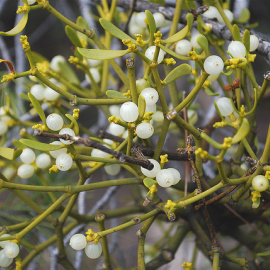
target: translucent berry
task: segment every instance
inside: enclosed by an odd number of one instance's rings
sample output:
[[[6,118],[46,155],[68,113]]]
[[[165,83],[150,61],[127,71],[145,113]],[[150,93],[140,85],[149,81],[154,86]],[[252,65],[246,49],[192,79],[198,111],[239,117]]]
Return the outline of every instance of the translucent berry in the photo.
[[[14,258],[18,255],[20,250],[19,249],[19,245],[14,242],[10,242],[6,244],[3,250],[4,250],[5,255],[9,258]]]
[[[226,16],[230,22],[232,22],[234,18],[233,14],[230,10],[226,9],[223,10]],[[221,16],[220,14],[217,18],[219,22],[224,24],[225,23],[222,17]]]
[[[73,130],[69,128],[65,128],[61,129],[59,133],[60,135],[67,134],[73,137],[75,137],[75,134]],[[60,139],[60,141],[64,144],[68,145],[73,143],[73,141],[69,140]]]
[[[146,16],[145,12],[138,12],[136,15],[135,20],[136,24],[141,27],[145,27],[147,26],[146,21]]]
[[[138,93],[141,93],[142,90],[146,88],[150,87],[150,85],[147,80],[143,79],[137,79],[136,82],[136,86]]]
[[[228,51],[232,56],[237,58],[241,58],[246,56],[246,49],[244,45],[244,44],[239,41],[233,41],[229,44],[228,49]]]
[[[49,155],[45,153],[41,153],[43,154],[38,155],[36,159],[36,166],[41,169],[45,169],[50,166],[51,162],[51,159]]]
[[[55,158],[56,158],[61,154],[65,154],[67,153],[67,149],[65,148],[60,148],[62,149],[51,151],[49,151],[50,155]],[[55,141],[49,144],[58,145],[63,145],[63,143],[59,141]]]
[[[35,84],[35,85],[31,87],[30,93],[38,100],[40,101],[44,99],[44,93],[45,89],[42,85],[38,84]]]
[[[27,1],[29,5],[33,5],[36,1],[37,0],[27,0]]]
[[[75,250],[81,250],[85,248],[87,244],[86,238],[85,235],[81,234],[77,234],[73,235],[70,239],[70,241],[69,245]]]
[[[265,176],[261,175],[259,175],[255,176],[252,180],[252,185],[255,190],[259,192],[262,192],[266,190],[267,188],[268,190],[269,185],[269,181]]]
[[[59,72],[60,70],[59,63],[62,63],[60,62],[64,63],[66,62],[65,58],[61,55],[56,55],[58,56],[54,56],[51,61],[50,65],[52,69]]]
[[[250,35],[250,52],[251,52],[255,51],[258,47],[259,45],[259,41],[258,37],[254,35]]]
[[[157,90],[153,88],[149,87],[150,88],[144,88],[146,89],[142,90],[141,94],[145,99],[146,105],[149,106],[155,105],[157,103],[159,96]]]
[[[34,173],[34,167],[32,165],[28,164],[21,164],[23,165],[19,166],[17,173],[20,178],[26,179],[31,177]]]
[[[105,172],[109,175],[113,175],[112,176],[116,175],[120,172],[121,168],[122,167],[118,164],[111,164],[113,165],[108,165],[104,167]]]
[[[138,137],[142,139],[146,139],[151,137],[153,135],[154,131],[154,127],[149,123],[143,122],[144,123],[140,123],[136,128],[136,132]]]
[[[175,52],[182,55],[187,55],[188,52],[192,50],[192,45],[190,41],[185,39],[178,41],[175,46]]]
[[[224,67],[224,63],[222,59],[218,56],[214,55],[207,57],[204,62],[204,67],[205,71],[209,74],[214,75],[220,74]]]
[[[6,123],[2,121],[0,121],[0,135],[2,135],[6,133],[8,129],[8,127]]]
[[[1,250],[0,253],[0,267],[8,267],[13,261],[13,259],[11,258],[9,258],[5,255],[4,250]]]
[[[110,123],[109,128],[109,132],[114,135],[117,136],[118,136],[122,135],[125,130],[126,129],[122,126],[114,123]]]
[[[225,97],[221,97],[223,98],[219,98],[216,102],[218,108],[222,116],[227,116],[231,115],[234,111],[234,108],[233,107],[230,99]]]
[[[136,104],[132,102],[128,101],[123,104],[122,105],[120,108],[120,115],[123,120],[127,122],[132,122],[136,121],[139,115],[138,108]]]
[[[156,160],[152,159],[148,159],[154,166],[155,167],[151,170],[148,170],[142,167],[141,168],[142,173],[147,177],[151,177],[152,178],[156,177],[157,174],[161,169],[160,165]]]
[[[49,87],[46,87],[44,91],[44,98],[48,101],[53,101],[57,99],[59,99],[57,98],[61,95],[60,94]]]
[[[152,46],[148,48],[145,52],[145,56],[152,61],[153,61],[154,56],[156,48],[156,46]],[[165,53],[161,48],[159,51],[157,62],[158,64],[162,62],[164,58],[165,54]]]
[[[60,154],[56,159],[56,165],[58,169],[62,171],[66,171],[70,169],[72,167],[73,161],[71,156],[67,154]]]
[[[168,169],[163,169],[159,171],[156,176],[156,180],[158,184],[162,187],[169,187],[174,184],[174,176],[173,172],[172,172]]]
[[[30,164],[34,162],[36,158],[36,156],[33,150],[29,148],[25,148],[22,152],[20,156],[21,161],[26,164]]]
[[[58,131],[59,130],[63,127],[64,123],[63,119],[59,114],[53,113],[49,115],[48,115],[46,119],[46,123],[49,128],[54,131]]]
[[[93,157],[102,158],[106,158],[110,155],[109,154],[105,152],[98,149],[96,149],[94,148],[91,153],[92,158]]]
[[[8,240],[4,241],[0,241],[0,247],[3,248],[4,248],[6,244],[10,242],[11,241]],[[0,238],[2,238],[7,237],[12,235],[9,234],[4,234],[0,236]]]
[[[155,13],[154,12],[153,16],[155,20],[156,26],[158,28],[163,27],[165,23],[165,18],[163,14],[159,12]]]
[[[173,173],[174,179],[173,185],[177,184],[181,179],[181,177],[180,172],[176,169],[172,168],[168,168],[169,171]]]
[[[99,241],[96,245],[94,241],[91,241],[93,242],[88,243],[85,248],[85,252],[88,258],[89,257],[91,259],[95,259],[101,256],[102,252],[102,246],[100,242]]]

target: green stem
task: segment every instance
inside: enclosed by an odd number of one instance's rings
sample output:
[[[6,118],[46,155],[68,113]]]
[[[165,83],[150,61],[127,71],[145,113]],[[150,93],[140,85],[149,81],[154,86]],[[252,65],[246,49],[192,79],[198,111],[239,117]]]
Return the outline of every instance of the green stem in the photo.
[[[177,0],[176,2],[175,11],[172,21],[171,28],[169,33],[169,37],[173,35],[177,32],[178,28],[178,24],[180,21],[182,9],[183,3],[185,1],[181,0]]]
[[[219,261],[220,253],[218,252],[214,252],[213,257],[213,265],[212,270],[219,270],[220,269],[219,266]]]
[[[132,98],[132,102],[138,105],[138,99],[136,85],[135,65],[135,61],[134,58],[128,58],[126,61],[126,63],[128,74],[130,85],[130,89]]]

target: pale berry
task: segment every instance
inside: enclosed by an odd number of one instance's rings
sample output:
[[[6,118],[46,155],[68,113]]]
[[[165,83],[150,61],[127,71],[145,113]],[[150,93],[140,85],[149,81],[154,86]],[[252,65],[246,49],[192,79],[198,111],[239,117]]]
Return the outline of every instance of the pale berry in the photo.
[[[204,68],[207,73],[211,75],[216,75],[221,73],[224,67],[224,63],[222,59],[218,56],[214,55],[207,57],[204,62]]]
[[[18,255],[20,250],[18,244],[17,244],[14,242],[10,242],[6,244],[3,250],[4,250],[5,255],[9,258],[14,258]]]
[[[63,127],[64,123],[63,119],[59,114],[53,113],[49,115],[48,115],[46,119],[46,123],[49,128],[54,131],[58,131],[59,130]]]
[[[102,158],[106,158],[110,155],[109,154],[105,152],[95,148],[91,151],[91,156],[93,157]]]
[[[4,250],[1,250],[0,253],[0,267],[8,267],[13,261],[13,259],[11,258],[9,258],[5,255]]]
[[[59,99],[57,98],[61,95],[60,94],[49,87],[46,87],[44,91],[44,98],[48,101],[53,101],[57,99]]]
[[[163,122],[164,118],[163,112],[159,111],[156,111],[153,115],[152,113],[152,117],[151,115],[152,119],[156,122],[160,122],[158,123]]]
[[[85,248],[85,252],[88,258],[89,257],[91,259],[95,259],[101,256],[102,252],[102,246],[100,242],[99,241],[96,245],[94,241],[91,241],[93,242],[88,243]]]
[[[6,133],[8,129],[8,127],[6,123],[2,121],[0,121],[0,135],[2,135]]]
[[[118,136],[122,135],[125,130],[125,128],[123,126],[116,124],[112,122],[111,124],[110,122],[109,128],[109,132],[114,135],[117,136]]]
[[[258,48],[259,44],[259,40],[257,36],[253,35],[250,35],[250,52],[254,51]]]
[[[177,184],[181,179],[181,177],[180,172],[176,169],[172,168],[168,168],[169,171],[173,173],[174,179],[173,185]]]
[[[37,0],[27,0],[27,1],[29,5],[33,5],[36,1]]]
[[[85,235],[81,234],[77,234],[73,235],[70,239],[70,241],[69,245],[75,250],[81,250],[85,248],[87,244],[86,237]]]
[[[136,84],[137,92],[140,93],[141,93],[143,89],[150,87],[150,85],[148,81],[144,79],[138,79],[136,80]]]
[[[62,149],[51,151],[49,151],[50,155],[55,158],[56,158],[61,154],[65,154],[67,153],[67,149],[65,148],[60,148]],[[58,145],[63,145],[63,143],[59,141],[55,141],[49,144]]]
[[[136,132],[138,137],[142,139],[146,139],[151,137],[153,135],[154,131],[154,130],[153,126],[149,123],[143,122],[144,123],[140,123],[136,128]]]
[[[237,58],[241,58],[246,56],[246,49],[244,45],[244,44],[239,41],[233,41],[229,44],[228,49],[228,51],[232,56]]]
[[[145,112],[154,112],[152,113],[156,112],[156,104],[150,106],[146,105]]]
[[[178,41],[175,46],[175,52],[182,55],[187,55],[188,52],[192,50],[192,45],[190,41],[185,39]]]
[[[29,148],[25,148],[25,150],[24,148],[20,156],[21,161],[26,164],[30,164],[34,162],[36,157],[36,156],[33,150]]]
[[[59,133],[60,135],[67,134],[73,137],[75,137],[75,133],[72,129],[68,128],[65,128],[61,129]],[[72,140],[68,140],[60,139],[60,141],[64,144],[68,145],[73,143],[73,141]]]
[[[122,167],[118,164],[111,164],[113,165],[108,165],[104,167],[105,172],[109,175],[113,175],[112,176],[116,175],[120,172],[121,168]]]
[[[51,159],[49,155],[45,153],[41,153],[43,154],[38,155],[36,159],[36,166],[41,169],[45,169],[50,166],[51,162]]]
[[[73,161],[71,156],[67,154],[60,154],[56,159],[56,165],[58,169],[62,171],[66,171],[70,169],[72,167]]]
[[[0,246],[2,248],[4,248],[6,244],[7,244],[11,241],[7,240],[5,241],[0,241]],[[1,238],[7,237],[12,235],[8,234],[4,234],[0,236],[0,240],[1,240]]]
[[[90,68],[89,71],[91,74],[95,82],[98,83],[100,82],[101,78],[100,74],[97,68]],[[86,75],[85,77],[87,82],[91,83],[91,82],[90,78]]]
[[[153,15],[156,25],[157,28],[163,27],[165,23],[165,18],[163,14],[159,12],[154,13]]]
[[[60,70],[59,63],[64,63],[66,62],[65,58],[61,55],[56,55],[58,56],[54,56],[51,61],[50,65],[52,69],[59,72]]]
[[[252,185],[255,190],[259,192],[262,192],[266,190],[267,188],[268,190],[269,185],[269,181],[265,176],[261,175],[259,175],[255,176],[252,180]]]
[[[190,41],[193,48],[200,49],[201,49],[201,47],[198,43],[197,40],[200,36],[204,36],[203,35],[197,32],[194,34],[193,34]]]
[[[23,165],[19,166],[17,173],[19,177],[23,178],[24,179],[30,178],[34,173],[34,167],[32,165],[28,164],[21,164]]]
[[[234,108],[233,107],[230,99],[226,97],[221,97],[223,98],[219,98],[216,102],[218,108],[222,116],[228,116],[232,114],[234,110]]]
[[[135,103],[128,101],[129,102],[125,102],[120,108],[120,115],[123,120],[127,122],[132,122],[136,121],[139,115],[138,107]]]
[[[146,105],[149,106],[155,105],[157,103],[159,96],[157,90],[153,88],[149,87],[150,88],[146,88],[140,93],[145,99]]]
[[[230,10],[226,9],[223,10],[226,16],[230,22],[232,22],[234,18],[233,14]],[[219,22],[224,24],[225,23],[222,17],[221,16],[220,14],[217,18]]]
[[[152,61],[153,61],[154,55],[155,55],[156,47],[157,46],[152,46],[148,48],[145,52],[145,56]],[[158,56],[157,61],[158,64],[162,62],[164,58],[165,54],[165,52],[161,49],[160,48]]]
[[[102,61],[101,60],[87,59],[88,63],[88,65],[92,67],[96,67],[102,64]]]
[[[145,12],[140,12],[136,14],[135,21],[137,25],[141,27],[145,27],[147,26],[146,21],[146,16]]]
[[[146,177],[150,177],[152,178],[156,177],[157,174],[161,169],[160,165],[156,160],[152,159],[148,159],[154,166],[155,167],[151,170],[149,170],[145,168],[141,167],[141,171]]]
[[[158,184],[162,187],[169,187],[174,184],[174,174],[169,170],[167,169],[163,169],[159,171],[156,176],[156,180]]]
[[[35,85],[31,87],[30,92],[36,99],[40,101],[44,99],[44,93],[45,89],[42,85],[38,84],[35,84]]]
[[[207,12],[206,10],[203,14],[204,17],[211,19],[213,19],[221,17],[217,9],[218,8],[216,8],[213,6],[209,6]]]

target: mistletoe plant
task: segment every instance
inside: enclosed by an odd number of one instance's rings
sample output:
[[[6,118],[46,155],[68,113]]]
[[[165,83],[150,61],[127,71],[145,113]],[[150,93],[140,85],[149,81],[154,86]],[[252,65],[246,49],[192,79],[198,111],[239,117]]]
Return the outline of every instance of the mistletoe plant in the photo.
[[[138,239],[137,253],[132,254],[138,262],[129,269],[155,269],[172,261],[178,248],[188,235],[195,234],[197,241],[192,260],[184,258],[181,262],[183,269],[195,269],[197,249],[201,250],[211,263],[213,269],[269,269],[270,262],[268,258],[270,241],[269,209],[261,203],[270,199],[269,179],[270,129],[267,134],[264,146],[259,148],[255,130],[257,109],[265,94],[270,80],[269,72],[265,74],[262,86],[257,83],[252,64],[257,56],[254,52],[263,52],[263,41],[245,29],[250,13],[244,8],[239,18],[235,18],[229,8],[231,1],[203,0],[204,6],[196,5],[195,1],[177,1],[172,17],[170,8],[148,2],[137,2],[127,16],[119,6],[125,9],[128,1],[103,0],[97,6],[98,22],[104,30],[100,37],[81,15],[73,22],[61,14],[46,0],[23,0],[16,13],[23,14],[20,22],[10,31],[0,33],[4,36],[17,36],[28,26],[29,13],[48,12],[65,24],[65,32],[73,48],[68,60],[60,55],[48,60],[38,52],[32,50],[31,41],[25,34],[19,37],[30,67],[23,72],[17,73],[12,63],[5,59],[0,60],[8,65],[10,73],[2,76],[1,83],[6,87],[18,78],[24,77],[24,92],[20,96],[30,113],[27,120],[16,112],[14,104],[7,95],[0,110],[1,158],[0,188],[2,194],[13,195],[12,199],[2,203],[0,235],[0,266],[25,270],[40,253],[52,248],[55,259],[66,269],[80,269],[83,257],[74,256],[84,251],[89,259],[83,259],[89,270],[96,264],[92,260],[101,257],[102,269],[125,269],[111,245],[112,238],[106,236],[136,226]],[[81,121],[83,111],[94,106],[98,108],[99,117],[105,115],[108,120],[98,135]],[[202,92],[209,96],[211,107],[215,106],[216,115],[203,126],[198,122],[198,96]],[[105,206],[114,196],[117,186],[125,186],[131,193],[128,204],[107,210]],[[145,241],[147,233],[153,228],[161,227],[163,234],[148,251]],[[85,195],[93,198],[95,205],[88,214],[85,210]],[[222,244],[229,238],[234,238],[236,245],[230,250]],[[214,128],[225,134],[222,139],[215,137]],[[180,82],[188,82],[186,91],[181,90]],[[106,221],[113,218],[118,220],[116,226]],[[106,190],[106,195],[100,196],[99,189]],[[19,136],[9,139],[20,129]],[[20,210],[14,217],[8,214]],[[221,34],[217,34],[216,28],[222,29]],[[178,30],[180,20],[183,28]]]

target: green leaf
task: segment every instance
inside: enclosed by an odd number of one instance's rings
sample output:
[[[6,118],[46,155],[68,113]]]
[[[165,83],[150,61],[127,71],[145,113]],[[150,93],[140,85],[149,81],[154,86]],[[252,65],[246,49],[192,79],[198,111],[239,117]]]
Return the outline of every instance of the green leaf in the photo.
[[[237,132],[233,138],[232,142],[230,143],[235,144],[239,142],[245,137],[248,135],[250,128],[250,126],[248,120],[245,118],[244,118],[240,127]]]
[[[186,64],[182,64],[175,68],[168,74],[164,80],[165,85],[166,85],[172,82],[181,77],[191,73],[192,71],[192,69],[190,65]]]
[[[160,44],[158,46],[164,51],[171,55],[172,56],[178,59],[186,61],[191,60],[191,57],[184,56],[176,53],[168,48]]]
[[[149,188],[153,185],[158,183],[154,180],[150,178],[144,178],[143,182],[146,187]]]
[[[48,59],[39,53],[37,52],[31,51],[31,52],[34,62],[39,63],[46,62],[44,61],[50,62]]]
[[[245,46],[248,53],[250,50],[250,34],[249,30],[246,29],[243,35],[242,41],[243,39],[243,43]]]
[[[150,34],[150,39],[151,41],[154,37],[154,33],[156,32],[156,25],[155,20],[152,13],[148,10],[145,11],[145,12],[147,20],[149,26]]]
[[[123,95],[124,94],[118,91],[112,90],[108,90],[107,89],[106,94],[109,98],[118,99],[125,99],[127,98]]]
[[[249,9],[245,8],[243,8],[240,15],[238,19],[234,20],[238,22],[236,23],[245,23],[249,21],[250,17],[250,13]]]
[[[75,133],[76,136],[79,135],[79,126],[76,120],[73,116],[69,114],[65,114],[65,115],[73,124],[73,129]]]
[[[230,69],[226,72],[222,71],[221,73],[226,76],[230,76],[233,72],[233,69]]]
[[[80,82],[76,74],[67,62],[59,62],[58,65],[59,66],[61,75],[68,81],[75,84],[80,85]]]
[[[53,151],[58,150],[62,148],[62,145],[55,145],[51,144],[43,143],[36,141],[28,139],[20,139],[20,142],[26,146],[30,148],[31,148],[42,151]]]
[[[21,98],[29,102],[30,100],[27,94],[23,93],[21,93],[20,96]]]
[[[0,35],[7,36],[14,36],[20,33],[25,28],[26,24],[27,24],[29,11],[25,11],[20,21],[19,22],[14,28],[7,32],[4,32],[0,31]]]
[[[194,8],[192,9],[197,9],[197,5],[193,2],[196,0],[185,0],[185,3],[188,9]]]
[[[104,60],[111,59],[123,56],[127,54],[128,52],[128,50],[108,50],[92,49],[78,48],[79,53],[83,55],[85,57],[90,59],[99,60]]]
[[[136,44],[136,41],[131,37],[118,28],[110,22],[106,20],[103,18],[102,18],[99,20],[102,27],[111,34],[121,40],[126,39],[130,39],[132,43]]]
[[[218,96],[219,94],[220,93],[216,93],[211,90],[211,88],[207,87],[205,89],[205,93],[209,96]]]
[[[258,253],[257,256],[269,256],[270,254],[270,249],[269,251],[261,252],[263,253]]]
[[[76,21],[76,24],[83,28],[87,29],[88,30],[90,29],[88,24],[86,20],[83,17],[79,16]],[[83,47],[86,48],[88,43],[88,39],[86,35],[82,33],[77,31],[77,35]]]
[[[260,205],[260,198],[258,197],[257,199],[256,197],[256,201],[252,203],[252,208],[258,208]]]
[[[16,149],[14,152],[13,156],[13,160],[17,159],[21,154],[23,150],[24,149]]]
[[[65,28],[65,30],[66,34],[74,46],[78,47],[82,47],[82,45],[79,38],[78,37],[76,31],[72,28],[70,26],[66,25]]]
[[[0,147],[0,156],[9,160],[13,160],[15,150],[11,148],[4,147]]]
[[[197,42],[200,46],[206,53],[208,56],[209,54],[209,46],[207,38],[203,35],[199,35],[197,39]]]
[[[24,149],[27,147],[25,145],[18,140],[13,139],[15,140],[11,141],[13,142],[13,145],[17,148]]]
[[[42,121],[46,126],[46,117],[42,108],[40,104],[36,98],[35,98],[29,91],[28,96],[32,104],[36,110]]]
[[[232,34],[235,41],[240,41],[241,43],[241,36],[239,28],[235,23],[233,26]]]
[[[185,26],[184,28],[175,34],[165,40],[164,41],[165,44],[172,43],[176,42],[183,39],[184,38],[185,38],[189,31],[188,28],[188,26]]]
[[[138,102],[139,118],[139,119],[143,119],[143,117],[145,113],[146,104],[145,99],[142,95],[139,95]]]

